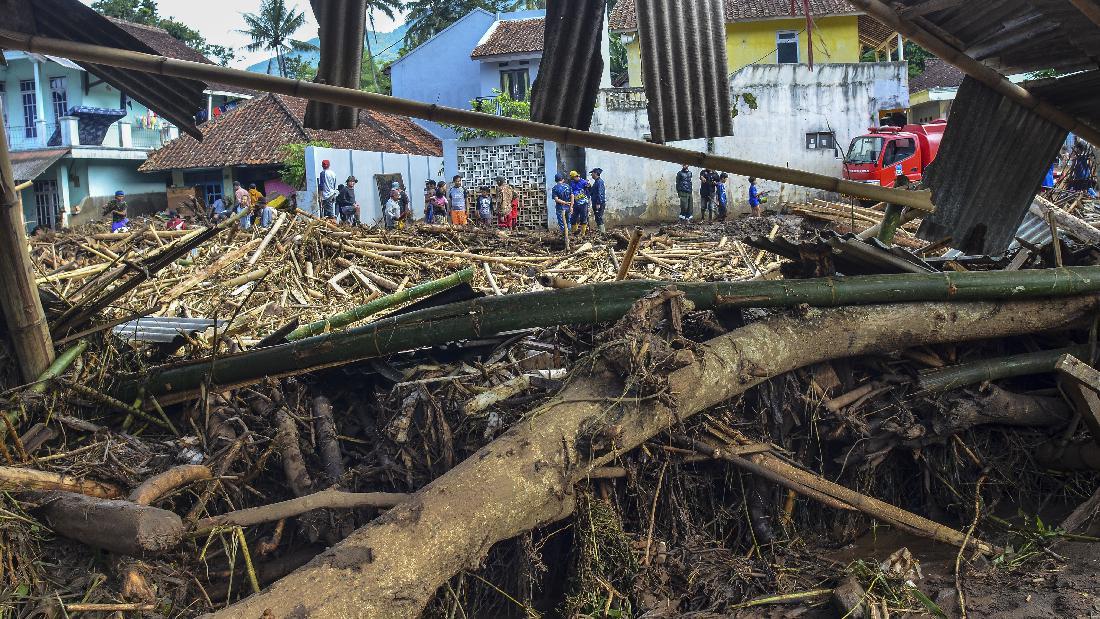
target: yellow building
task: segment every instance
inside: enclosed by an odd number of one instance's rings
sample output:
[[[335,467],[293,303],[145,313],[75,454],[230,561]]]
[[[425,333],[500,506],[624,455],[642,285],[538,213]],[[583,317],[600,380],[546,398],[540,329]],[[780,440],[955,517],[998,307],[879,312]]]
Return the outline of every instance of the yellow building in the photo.
[[[802,15],[791,17],[790,0],[767,0],[749,3],[736,0],[725,0],[727,66],[731,74],[750,64],[804,64],[810,61],[807,19]],[[815,63],[859,63],[863,47],[881,47],[887,54],[896,44],[891,34],[843,0],[811,0],[811,13],[813,20],[813,59]],[[610,32],[622,34],[628,56],[629,87],[642,86],[641,47],[637,34],[637,18],[634,0],[619,0],[609,18]],[[801,10],[802,2],[798,0],[797,5]]]

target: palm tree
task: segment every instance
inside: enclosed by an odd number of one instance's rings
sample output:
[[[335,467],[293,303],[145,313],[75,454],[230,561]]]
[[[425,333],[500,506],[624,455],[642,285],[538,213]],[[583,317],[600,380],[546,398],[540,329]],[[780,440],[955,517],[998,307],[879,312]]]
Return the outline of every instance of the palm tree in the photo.
[[[407,5],[409,11],[407,17],[410,27],[406,37],[406,50],[412,50],[477,8],[481,8],[494,13],[502,11],[514,4],[514,0],[410,0]]]
[[[242,16],[248,28],[238,31],[251,37],[252,43],[245,47],[246,51],[253,52],[266,49],[275,53],[280,76],[286,77],[287,73],[285,55],[292,51],[316,51],[318,47],[308,42],[292,39],[293,34],[303,26],[306,18],[304,13],[287,7],[284,0],[261,0],[259,14],[247,13]]]
[[[369,57],[374,89],[374,92],[379,92],[379,79],[376,61],[371,46],[371,37],[376,35],[375,13],[378,12],[393,20],[396,13],[400,12],[405,6],[403,0],[367,0],[367,16],[370,27],[370,31],[365,40],[367,55]]]

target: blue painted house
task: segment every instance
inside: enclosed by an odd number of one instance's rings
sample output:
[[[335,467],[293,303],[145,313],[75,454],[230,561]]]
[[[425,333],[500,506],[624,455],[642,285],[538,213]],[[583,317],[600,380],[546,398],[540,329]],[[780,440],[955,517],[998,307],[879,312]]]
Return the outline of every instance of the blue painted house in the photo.
[[[137,170],[151,151],[178,137],[178,129],[145,106],[67,59],[31,53],[4,51],[7,66],[0,66],[0,109],[17,182],[33,181],[33,186],[21,193],[27,230],[40,226],[51,228],[75,225],[101,217],[101,207],[119,190],[125,191],[134,212],[153,212],[166,208],[170,175],[142,175]],[[111,20],[165,56],[186,60],[210,62],[160,28]],[[206,110],[195,110],[196,118],[217,115],[253,93],[212,85],[207,90]]]
[[[491,108],[494,90],[507,91],[516,99],[526,96],[537,75],[542,56],[545,25],[545,10],[534,10],[497,14],[478,8],[390,65],[393,96],[468,110],[471,100],[482,98]],[[416,121],[443,140],[457,137],[457,133],[436,123]]]

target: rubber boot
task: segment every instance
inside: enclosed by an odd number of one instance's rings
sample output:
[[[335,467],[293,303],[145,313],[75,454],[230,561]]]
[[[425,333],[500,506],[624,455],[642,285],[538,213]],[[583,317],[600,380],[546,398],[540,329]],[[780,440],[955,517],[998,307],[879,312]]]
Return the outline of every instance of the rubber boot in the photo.
[[[571,235],[576,235],[578,232],[579,226],[577,225],[572,225],[570,231]]]
[[[584,236],[585,235],[587,234],[588,224],[581,224],[580,227],[580,235]]]
[[[601,223],[599,224],[598,225],[598,229],[601,234],[606,234],[606,229],[605,224]]]

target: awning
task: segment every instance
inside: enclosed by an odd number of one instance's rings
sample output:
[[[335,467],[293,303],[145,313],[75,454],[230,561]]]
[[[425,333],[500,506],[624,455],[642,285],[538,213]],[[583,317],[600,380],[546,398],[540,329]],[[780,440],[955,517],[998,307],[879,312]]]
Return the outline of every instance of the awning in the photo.
[[[11,153],[10,158],[15,179],[17,183],[36,179],[40,175],[58,160],[69,153],[71,149],[65,148],[62,149],[19,151]]]

